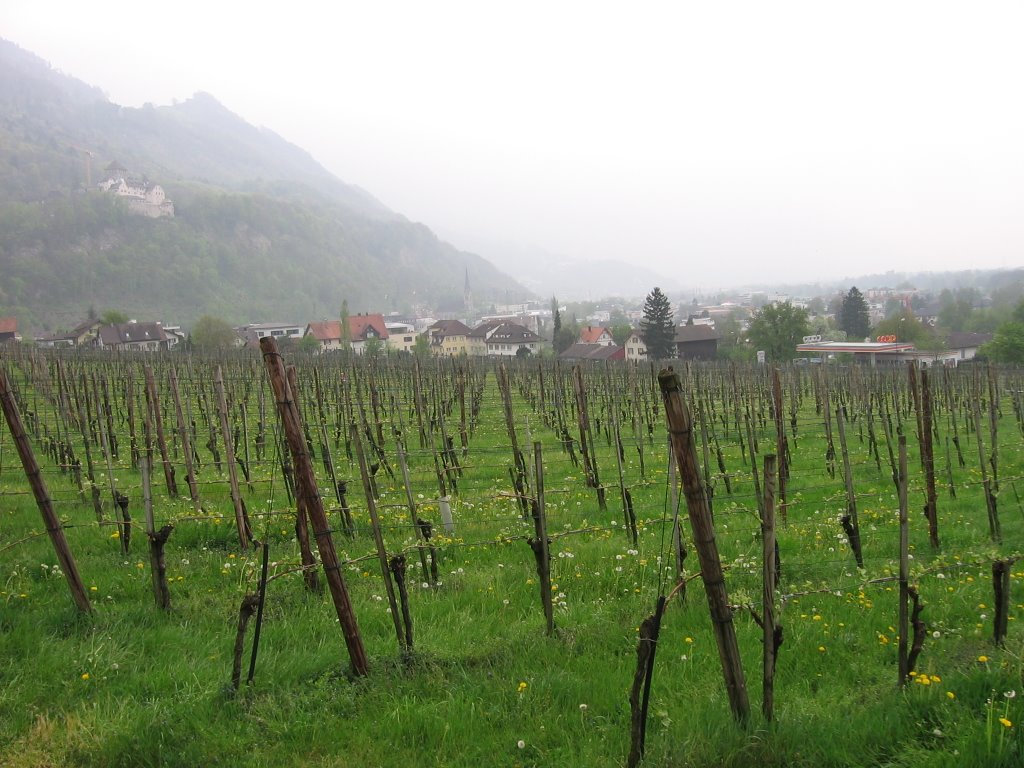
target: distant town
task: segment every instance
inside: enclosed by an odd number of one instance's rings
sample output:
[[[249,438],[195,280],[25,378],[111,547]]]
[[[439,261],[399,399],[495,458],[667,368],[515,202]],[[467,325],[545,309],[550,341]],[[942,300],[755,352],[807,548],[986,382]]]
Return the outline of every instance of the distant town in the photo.
[[[115,311],[88,318],[69,330],[27,338],[19,331],[17,317],[0,318],[0,341],[17,341],[51,349],[93,349],[130,352],[258,348],[261,339],[271,337],[284,347],[316,354],[348,350],[355,354],[420,354],[498,358],[540,356],[580,361],[671,359],[814,363],[836,359],[880,363],[956,364],[974,359],[992,339],[998,324],[1009,317],[1009,309],[997,314],[992,308],[992,299],[973,288],[931,295],[908,287],[859,291],[855,288],[832,296],[798,297],[766,293],[742,293],[717,297],[711,304],[696,300],[672,303],[667,321],[668,344],[656,356],[648,353],[652,321],[649,307],[618,301],[560,304],[556,300],[490,306],[486,312],[439,317],[424,312],[417,315],[342,312],[339,317],[300,322],[260,321],[232,327],[218,318],[203,317],[191,328],[149,319],[130,319]],[[767,321],[779,324],[788,311],[798,325],[773,330],[785,338],[763,340]],[[467,277],[465,304],[472,306]]]

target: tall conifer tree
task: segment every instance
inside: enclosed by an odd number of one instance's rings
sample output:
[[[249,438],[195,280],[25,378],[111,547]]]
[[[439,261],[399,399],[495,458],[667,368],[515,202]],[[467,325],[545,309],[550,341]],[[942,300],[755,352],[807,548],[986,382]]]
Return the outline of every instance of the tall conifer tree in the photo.
[[[668,359],[676,357],[675,338],[675,328],[672,307],[668,299],[659,287],[655,287],[646,298],[643,309],[643,318],[641,322],[640,334],[646,346],[648,359]]]

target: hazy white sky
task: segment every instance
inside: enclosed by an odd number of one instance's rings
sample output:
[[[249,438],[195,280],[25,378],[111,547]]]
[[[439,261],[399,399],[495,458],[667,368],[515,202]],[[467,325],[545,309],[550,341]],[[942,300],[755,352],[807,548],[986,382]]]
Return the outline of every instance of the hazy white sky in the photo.
[[[103,90],[119,104],[166,103],[206,90],[239,115],[305,148],[343,180],[365,187],[389,207],[443,231],[528,243],[575,258],[614,258],[651,267],[685,285],[731,285],[755,279],[827,278],[889,270],[1024,266],[1024,3],[866,0],[616,2],[389,0],[279,3],[175,0],[169,3],[2,0],[0,35]]]

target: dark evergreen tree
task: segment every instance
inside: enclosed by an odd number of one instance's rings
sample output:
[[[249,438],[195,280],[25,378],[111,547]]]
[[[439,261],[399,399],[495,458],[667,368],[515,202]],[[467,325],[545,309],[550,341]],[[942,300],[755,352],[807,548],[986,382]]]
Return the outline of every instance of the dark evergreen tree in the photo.
[[[563,352],[575,342],[575,329],[571,328],[563,327],[560,313],[557,298],[553,296],[551,302],[551,307],[553,318],[553,334],[552,343],[556,354]]]
[[[837,319],[839,328],[847,333],[847,338],[851,341],[861,341],[870,334],[870,326],[869,309],[866,301],[860,291],[854,285],[843,298]]]
[[[640,325],[640,334],[646,346],[648,359],[668,359],[676,357],[675,339],[675,328],[671,304],[661,289],[656,286],[646,298],[643,309],[643,318]]]

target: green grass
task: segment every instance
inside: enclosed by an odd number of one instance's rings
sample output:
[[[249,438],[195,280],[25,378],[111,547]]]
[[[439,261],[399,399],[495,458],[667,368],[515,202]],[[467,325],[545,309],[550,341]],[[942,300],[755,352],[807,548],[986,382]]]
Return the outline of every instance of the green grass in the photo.
[[[128,557],[66,477],[46,462],[45,474],[96,611],[77,616],[46,536],[13,544],[42,528],[6,431],[0,441],[0,766],[252,765],[257,766],[621,766],[629,750],[629,691],[636,662],[637,629],[671,579],[663,425],[644,443],[647,477],[641,480],[635,445],[627,439],[625,474],[642,524],[635,548],[624,533],[617,488],[609,487],[607,512],[526,401],[516,397],[517,430],[543,442],[557,630],[546,638],[532,553],[524,539],[533,532],[508,496],[511,454],[492,373],[454,506],[457,535],[439,539],[441,587],[426,588],[416,552],[408,552],[416,651],[407,659],[400,654],[371,537],[334,537],[349,563],[343,571],[371,662],[369,677],[350,679],[346,651],[329,596],[309,594],[297,572],[276,578],[269,587],[255,683],[234,693],[229,683],[239,602],[255,586],[258,554],[239,552],[225,482],[207,462],[200,473],[206,511],[216,519],[193,520],[188,501],[166,499],[159,470],[154,475],[158,522],[177,521],[166,551],[173,605],[166,615],[154,608],[144,537],[137,528]],[[646,766],[1017,766],[1024,755],[1020,724],[1024,711],[1023,560],[1013,566],[1010,632],[1004,649],[992,645],[991,560],[1021,552],[1024,520],[1008,483],[1022,474],[1021,440],[1008,403],[1000,427],[1003,545],[991,544],[977,476],[977,451],[961,425],[967,468],[954,467],[958,499],[949,499],[940,483],[940,551],[932,552],[920,512],[922,492],[915,445],[911,457],[912,578],[926,605],[927,636],[914,683],[898,688],[896,650],[897,582],[880,580],[897,573],[897,504],[886,464],[880,473],[853,428],[849,430],[867,568],[858,572],[836,518],[847,506],[839,462],[835,479],[825,473],[823,427],[808,395],[799,414],[787,524],[780,523],[784,642],[779,652],[774,723],[760,717],[761,631],[745,606],[734,613],[753,714],[746,728],[731,719],[700,579],[669,606],[662,625],[648,722]],[[732,496],[716,481],[716,525],[732,603],[760,607],[760,543],[752,487],[737,444],[717,427],[733,482]],[[254,465],[255,493],[244,491],[257,536],[268,541],[275,573],[299,563],[293,520],[273,461]],[[385,539],[391,553],[414,545],[392,443],[387,443],[399,483],[378,474]],[[409,446],[413,493],[439,531],[431,454]],[[341,447],[334,452],[358,524],[367,524],[366,506],[354,467]],[[114,468],[118,486],[130,494],[139,521],[139,480],[123,456]],[[603,434],[596,434],[602,482],[617,484],[615,458]],[[763,451],[770,447],[770,423],[761,436]],[[697,568],[692,545],[686,571]]]

